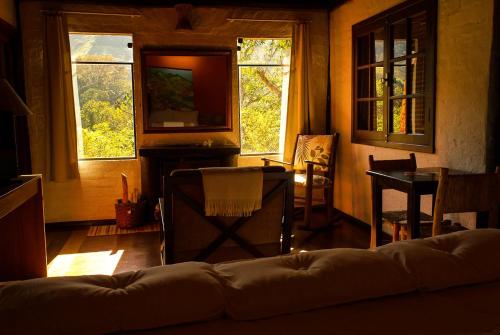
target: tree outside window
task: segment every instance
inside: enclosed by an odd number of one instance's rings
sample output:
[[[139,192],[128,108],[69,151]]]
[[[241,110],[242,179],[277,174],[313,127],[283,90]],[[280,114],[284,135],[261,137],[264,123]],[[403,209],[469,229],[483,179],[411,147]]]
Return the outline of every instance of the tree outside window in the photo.
[[[238,62],[239,72],[239,89],[241,150],[242,154],[274,154],[283,152],[286,123],[286,117],[288,93],[288,84],[290,68],[290,61],[291,39],[243,39],[239,38]]]
[[[71,33],[69,36],[71,49],[75,109],[77,122],[78,154],[80,159],[102,159],[131,158],[135,157],[135,138],[133,92],[133,75],[132,68],[133,64],[132,35],[95,35]]]

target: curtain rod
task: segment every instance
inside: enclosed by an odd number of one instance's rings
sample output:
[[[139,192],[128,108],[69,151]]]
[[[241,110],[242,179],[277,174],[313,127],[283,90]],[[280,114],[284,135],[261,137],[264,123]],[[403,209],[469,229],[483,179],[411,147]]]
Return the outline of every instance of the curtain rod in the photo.
[[[259,22],[273,22],[292,23],[309,23],[313,21],[311,20],[307,20],[287,19],[263,19],[243,18],[227,18],[227,21],[234,22],[240,21]]]
[[[138,14],[118,13],[111,13],[93,12],[73,11],[67,11],[61,10],[63,11],[55,10],[42,10],[39,12],[46,13],[59,13],[68,14],[87,15],[91,15],[112,16],[116,16],[137,17],[141,17],[142,15],[143,14]]]

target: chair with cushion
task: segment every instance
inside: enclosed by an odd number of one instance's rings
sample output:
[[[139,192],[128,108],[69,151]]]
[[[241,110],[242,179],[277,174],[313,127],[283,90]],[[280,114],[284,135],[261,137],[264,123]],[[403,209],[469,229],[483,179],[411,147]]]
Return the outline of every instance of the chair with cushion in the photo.
[[[211,263],[240,259],[272,256],[289,253],[290,249],[293,218],[293,174],[278,166],[272,167],[263,167],[262,202],[261,209],[252,212],[251,216],[210,216],[206,215],[204,188],[202,171],[198,169],[175,170],[168,176],[164,177],[164,193],[163,202],[160,206],[162,222],[161,227],[162,244],[161,248],[162,264],[168,264],[189,261],[203,261]]]
[[[373,155],[369,155],[369,166],[370,170],[385,171],[406,171],[415,172],[417,167],[415,153],[410,153],[410,159],[382,160],[374,160]],[[390,224],[392,228],[392,241],[399,241],[401,236],[402,236],[404,240],[407,221],[407,210],[400,210],[398,211],[387,211],[382,213],[382,220]],[[431,227],[432,223],[432,216],[422,212],[420,214],[420,221],[421,225]]]
[[[326,207],[328,225],[333,219],[333,197],[336,155],[339,133],[331,135],[305,135],[301,134],[297,135],[293,162],[285,162],[267,158],[263,158],[265,166],[269,166],[272,162],[287,165],[295,172],[294,180],[295,186],[295,206],[304,208],[304,225],[299,227],[308,230],[313,230],[324,227],[314,227],[311,223],[311,217],[313,205],[322,204]]]
[[[450,176],[448,168],[441,168],[439,182],[434,209],[434,218],[432,228],[432,235],[435,236],[444,233],[450,232],[447,225],[443,226],[443,215],[447,213],[457,213],[478,212],[476,227],[481,228],[489,227],[492,228],[498,227],[499,219],[500,195],[500,166],[498,166],[495,173],[451,175]]]

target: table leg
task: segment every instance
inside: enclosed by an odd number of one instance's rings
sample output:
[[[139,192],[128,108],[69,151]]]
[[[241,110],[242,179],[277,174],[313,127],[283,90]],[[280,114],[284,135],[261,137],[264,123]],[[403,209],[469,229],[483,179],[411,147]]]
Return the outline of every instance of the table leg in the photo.
[[[413,189],[408,193],[407,204],[407,223],[408,225],[407,230],[408,238],[409,240],[419,238],[420,236],[420,194],[417,194]]]
[[[433,192],[432,195],[432,210],[431,215],[434,216],[435,203],[436,199],[436,194],[437,190]]]
[[[381,245],[382,239],[382,188],[378,184],[375,177],[372,176],[371,180],[372,188],[372,213],[371,232],[371,236],[370,247],[374,248]]]

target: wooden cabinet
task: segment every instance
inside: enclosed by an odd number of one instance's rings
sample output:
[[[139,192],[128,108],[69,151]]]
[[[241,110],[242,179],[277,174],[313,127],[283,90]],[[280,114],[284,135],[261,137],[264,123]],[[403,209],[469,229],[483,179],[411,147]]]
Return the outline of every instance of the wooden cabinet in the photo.
[[[7,185],[0,186],[0,281],[20,280],[47,276],[47,265],[46,246],[41,175],[31,175],[29,176],[22,176]]]

